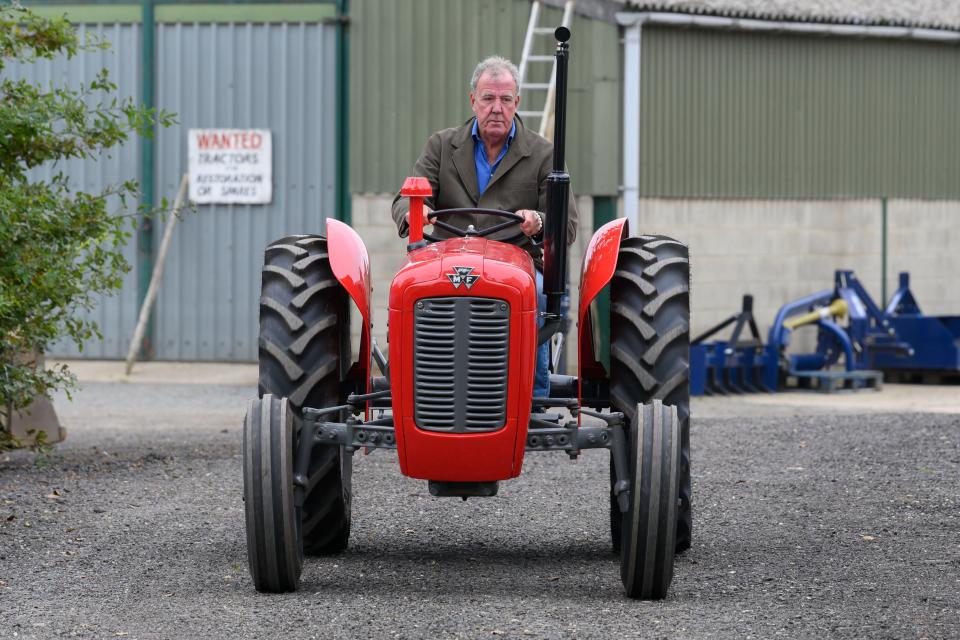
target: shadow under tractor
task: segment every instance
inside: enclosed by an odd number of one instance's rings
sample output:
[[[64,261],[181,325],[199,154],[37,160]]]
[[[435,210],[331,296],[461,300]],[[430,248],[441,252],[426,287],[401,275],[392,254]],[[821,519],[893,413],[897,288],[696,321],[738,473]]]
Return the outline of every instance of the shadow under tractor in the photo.
[[[350,531],[352,457],[359,448],[396,448],[401,474],[426,481],[431,495],[464,498],[496,495],[499,482],[519,476],[526,452],[559,452],[574,459],[587,449],[609,449],[611,544],[620,557],[622,583],[629,598],[665,598],[672,579],[675,554],[691,546],[691,488],[689,462],[689,267],[687,246],[664,236],[630,236],[624,218],[605,224],[591,239],[581,268],[577,339],[577,376],[552,375],[550,397],[532,397],[537,348],[559,330],[566,287],[568,176],[564,169],[564,134],[569,30],[557,28],[557,82],[553,169],[547,180],[547,217],[543,234],[545,311],[539,311],[534,262],[529,253],[511,243],[488,238],[492,233],[519,226],[522,216],[506,211],[471,209],[433,211],[433,224],[453,236],[441,239],[423,232],[421,207],[431,188],[426,178],[408,178],[401,193],[411,205],[409,251],[389,290],[389,363],[371,339],[369,255],[357,233],[342,222],[327,220],[327,235],[288,236],[266,247],[260,300],[259,397],[249,402],[244,424],[243,467],[248,560],[255,588],[268,593],[297,590],[304,556],[337,553],[347,548]],[[599,362],[597,295],[609,286],[609,371]],[[353,363],[349,327],[352,304],[362,320],[358,360]],[[453,213],[473,213],[484,223],[461,228],[448,222]],[[382,376],[372,375],[375,360]]]

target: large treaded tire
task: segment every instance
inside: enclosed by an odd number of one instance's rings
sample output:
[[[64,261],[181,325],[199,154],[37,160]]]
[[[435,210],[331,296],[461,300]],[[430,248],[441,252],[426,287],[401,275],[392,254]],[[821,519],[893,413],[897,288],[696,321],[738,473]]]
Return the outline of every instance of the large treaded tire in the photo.
[[[260,303],[259,366],[258,394],[289,398],[294,417],[295,430],[299,434],[303,407],[323,408],[342,404],[341,381],[350,362],[348,295],[332,273],[327,252],[327,239],[319,235],[285,237],[270,244],[265,252]],[[346,548],[349,538],[351,514],[351,456],[338,447],[316,445],[313,449],[302,513],[304,549],[308,555],[321,555],[339,552]],[[340,420],[343,416],[329,415],[328,420]]]
[[[622,519],[621,579],[628,597],[639,599],[661,599],[666,596],[672,581],[676,542],[680,469],[679,422],[676,407],[663,405],[658,399],[650,403],[638,406],[630,425],[628,459],[630,482],[629,506]]]
[[[294,454],[294,437],[293,418],[287,400],[268,395],[250,401],[244,422],[243,443],[243,473],[248,559],[251,574],[256,590],[263,592],[280,592],[295,591],[298,587],[303,561],[300,509],[295,506],[293,478]]]
[[[637,405],[656,399],[677,408],[681,438],[680,507],[677,520],[676,551],[681,553],[691,547],[692,527],[689,425],[690,268],[688,250],[684,244],[665,236],[644,235],[625,239],[621,244],[611,287],[610,333],[610,400],[612,408],[624,413],[628,422],[634,418]],[[613,494],[613,461],[611,456],[611,484],[610,503],[611,537],[615,553],[620,551],[621,514]]]

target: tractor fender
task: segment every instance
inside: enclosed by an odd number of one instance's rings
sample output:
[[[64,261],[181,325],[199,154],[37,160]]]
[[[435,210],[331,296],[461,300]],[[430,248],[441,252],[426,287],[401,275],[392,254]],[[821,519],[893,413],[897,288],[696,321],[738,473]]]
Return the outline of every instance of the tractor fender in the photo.
[[[334,275],[356,305],[362,319],[361,338],[359,350],[359,372],[364,376],[366,393],[371,391],[371,285],[369,257],[364,244],[357,232],[343,222],[328,218],[327,225],[328,252],[331,269]]]
[[[581,382],[579,396],[582,401],[582,381],[584,377],[606,377],[606,372],[598,360],[597,347],[595,343],[595,332],[589,312],[590,304],[611,280],[615,272],[620,245],[623,238],[629,236],[628,221],[624,217],[607,223],[595,232],[585,252],[580,285],[580,296],[578,314],[578,378]]]

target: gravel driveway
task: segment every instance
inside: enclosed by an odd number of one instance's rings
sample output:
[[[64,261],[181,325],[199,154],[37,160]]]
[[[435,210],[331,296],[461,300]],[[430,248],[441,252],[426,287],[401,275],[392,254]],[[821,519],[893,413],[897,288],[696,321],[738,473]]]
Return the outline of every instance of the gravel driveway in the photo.
[[[960,637],[960,414],[846,412],[793,404],[749,405],[737,400],[695,401],[693,431],[695,535],[693,548],[678,559],[670,597],[659,603],[630,602],[622,594],[618,562],[610,549],[607,506],[607,456],[594,450],[573,464],[560,455],[529,454],[521,478],[503,484],[497,498],[461,500],[430,498],[425,483],[401,477],[393,454],[381,452],[355,458],[353,534],[345,555],[307,560],[300,593],[275,596],[256,594],[247,572],[241,495],[240,422],[252,386],[150,383],[87,382],[72,404],[59,397],[55,406],[70,435],[39,468],[29,451],[0,455],[0,638],[86,637],[91,638],[400,638],[841,637]]]

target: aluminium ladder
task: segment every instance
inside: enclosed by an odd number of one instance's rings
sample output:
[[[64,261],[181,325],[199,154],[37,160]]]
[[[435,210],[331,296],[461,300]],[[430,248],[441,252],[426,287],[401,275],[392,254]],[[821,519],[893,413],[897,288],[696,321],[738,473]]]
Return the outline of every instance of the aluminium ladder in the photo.
[[[540,15],[541,4],[540,0],[533,0],[530,17],[526,33],[519,66],[520,94],[524,94],[528,91],[545,91],[546,95],[542,109],[538,111],[518,111],[520,117],[531,117],[540,119],[538,131],[540,135],[552,140],[552,125],[556,84],[556,59],[554,55],[533,55],[534,39],[538,36],[548,36],[553,37],[554,27],[541,27],[537,26]],[[541,83],[534,83],[526,82],[527,71],[531,63],[543,64],[548,63],[552,65],[549,82]],[[574,0],[567,0],[564,6],[561,24],[569,28],[573,13]]]

